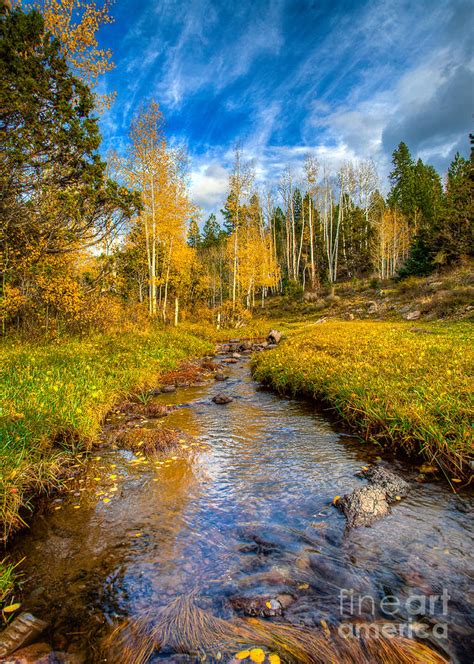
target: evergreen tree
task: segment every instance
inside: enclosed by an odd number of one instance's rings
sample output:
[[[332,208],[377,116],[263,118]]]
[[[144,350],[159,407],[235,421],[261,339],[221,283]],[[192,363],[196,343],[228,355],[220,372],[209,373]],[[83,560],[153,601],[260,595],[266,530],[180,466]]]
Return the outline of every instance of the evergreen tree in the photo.
[[[27,14],[18,8],[0,18],[0,132],[1,136],[0,185],[3,192],[0,213],[6,239],[14,244],[33,244],[45,253],[57,253],[75,249],[79,241],[92,244],[105,233],[131,215],[136,208],[137,199],[125,189],[106,179],[105,164],[97,153],[101,139],[96,118],[92,117],[94,100],[89,88],[71,73],[65,59],[61,54],[58,41],[45,32],[43,18],[39,12],[33,11]]]
[[[400,210],[409,220],[416,227],[416,213],[417,207],[415,181],[415,167],[409,150],[407,146],[404,142],[400,142],[397,149],[393,152],[392,159],[393,169],[390,174],[389,178],[392,186],[388,198],[388,202],[389,206]]]
[[[448,169],[446,185],[446,194],[437,236],[434,245],[436,252],[436,262],[442,264],[451,264],[463,256],[473,255],[474,249],[474,153],[471,151],[471,159],[467,160],[457,153]]]
[[[221,209],[221,213],[224,219],[224,230],[227,235],[231,235],[235,228],[237,215],[236,214],[236,199],[235,194],[231,191],[227,198],[223,209]]]
[[[222,235],[225,235],[218,222],[215,214],[212,213],[206,221],[203,228],[202,246],[205,248],[216,246],[220,241]]]
[[[187,242],[189,246],[195,249],[199,248],[202,244],[202,240],[198,224],[195,219],[191,219],[188,230]]]

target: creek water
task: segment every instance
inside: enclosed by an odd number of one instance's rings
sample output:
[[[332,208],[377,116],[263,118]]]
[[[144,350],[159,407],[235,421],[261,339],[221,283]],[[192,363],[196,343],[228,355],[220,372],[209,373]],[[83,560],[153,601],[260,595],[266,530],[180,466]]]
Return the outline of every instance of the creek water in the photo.
[[[334,497],[352,490],[363,482],[354,475],[367,463],[380,462],[413,481],[416,475],[408,467],[385,456],[380,461],[381,450],[339,433],[329,419],[309,402],[278,397],[252,381],[247,358],[225,368],[230,378],[223,384],[210,379],[203,384],[156,397],[156,402],[178,406],[165,421],[194,438],[192,454],[162,463],[138,463],[130,451],[102,448],[87,463],[86,473],[65,498],[60,498],[36,517],[31,528],[16,540],[13,554],[22,561],[24,608],[49,622],[48,638],[56,648],[84,651],[88,662],[96,661],[96,641],[120,618],[139,615],[146,609],[163,606],[180,595],[196,592],[199,605],[224,618],[232,615],[231,601],[236,597],[274,597],[282,592],[294,596],[283,618],[288,622],[320,627],[322,620],[331,626],[350,619],[397,621],[408,624],[456,662],[471,662],[470,639],[474,621],[468,605],[473,566],[472,497],[454,495],[444,483],[412,483],[409,496],[393,506],[391,514],[369,527],[345,532],[345,517],[331,505]],[[224,406],[212,403],[211,398],[221,390],[235,397],[233,402]],[[397,597],[398,611],[392,606],[380,604],[387,595]],[[447,607],[438,597],[448,593]],[[172,653],[157,653],[156,662]]]

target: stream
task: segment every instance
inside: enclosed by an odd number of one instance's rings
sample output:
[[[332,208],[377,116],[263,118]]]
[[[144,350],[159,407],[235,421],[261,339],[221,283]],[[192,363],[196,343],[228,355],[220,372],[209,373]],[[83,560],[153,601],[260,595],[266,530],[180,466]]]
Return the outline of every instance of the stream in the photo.
[[[127,450],[100,447],[86,463],[86,471],[68,493],[39,512],[30,529],[16,539],[12,555],[22,560],[23,608],[50,623],[45,638],[57,649],[81,653],[87,663],[98,661],[97,642],[121,618],[137,616],[150,608],[164,606],[177,597],[195,592],[199,606],[227,619],[253,598],[289,598],[284,613],[284,621],[304,626],[338,625],[344,618],[401,622],[455,662],[471,662],[474,619],[470,606],[473,564],[472,496],[455,494],[442,482],[418,483],[413,469],[373,446],[340,432],[323,411],[306,401],[280,397],[253,382],[247,357],[225,367],[229,380],[219,383],[210,377],[200,384],[154,397],[155,403],[178,406],[166,419],[166,425],[180,430],[190,437],[189,454],[150,464]],[[355,474],[368,463],[381,463],[410,480],[410,495],[393,506],[390,515],[367,527],[345,532],[345,518],[332,504],[333,499],[363,484]],[[210,399],[221,391],[233,396],[234,402],[216,406]],[[398,611],[379,605],[386,596],[396,597]],[[172,652],[163,651],[149,661],[174,661]]]

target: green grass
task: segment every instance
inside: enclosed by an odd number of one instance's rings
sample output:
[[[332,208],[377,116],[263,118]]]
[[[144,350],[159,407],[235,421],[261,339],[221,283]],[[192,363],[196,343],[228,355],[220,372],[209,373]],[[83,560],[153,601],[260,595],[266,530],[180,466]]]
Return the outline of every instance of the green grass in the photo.
[[[0,345],[0,539],[5,539],[23,524],[23,515],[28,513],[36,496],[60,486],[68,467],[77,460],[76,453],[87,448],[99,431],[104,416],[117,401],[127,395],[141,391],[154,384],[160,374],[176,368],[182,360],[212,351],[212,344],[183,331],[154,329],[150,331],[94,336],[33,345],[19,340],[3,341]],[[4,578],[0,573],[0,585]]]
[[[334,322],[308,324],[292,333],[275,351],[258,355],[253,362],[254,377],[282,392],[307,395],[330,404],[340,416],[367,439],[392,444],[419,458],[420,463],[426,459],[437,464],[449,478],[458,481],[469,473],[473,439],[470,419],[473,397],[471,378],[474,358],[472,326],[468,323],[434,324],[427,328],[434,334],[412,333],[413,324],[385,322]]]
[[[5,560],[0,560],[0,606],[3,606],[5,600],[9,597],[13,590],[15,582],[15,578],[14,573],[15,565],[9,563]]]

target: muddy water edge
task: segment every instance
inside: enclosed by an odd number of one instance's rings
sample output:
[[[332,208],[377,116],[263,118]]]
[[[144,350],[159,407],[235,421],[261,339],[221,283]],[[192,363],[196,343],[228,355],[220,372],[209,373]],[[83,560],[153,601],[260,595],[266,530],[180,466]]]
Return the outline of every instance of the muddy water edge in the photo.
[[[100,662],[98,643],[118,621],[167,605],[177,597],[195,593],[200,607],[224,618],[248,614],[318,628],[358,619],[402,622],[413,637],[423,634],[426,641],[457,663],[471,662],[474,621],[470,606],[473,566],[472,495],[454,494],[441,481],[418,483],[413,469],[372,445],[363,444],[336,428],[329,418],[311,403],[277,396],[251,380],[248,354],[236,359],[223,353],[214,359],[217,368],[208,363],[185,380],[177,373],[170,382],[184,385],[117,409],[110,414],[94,453],[83,460],[84,470],[72,481],[69,492],[42,506],[30,529],[17,537],[9,554],[20,563],[22,578],[22,608],[49,623],[43,638],[56,650],[76,653],[80,662]],[[332,504],[334,496],[350,492],[364,482],[356,476],[362,467],[377,462],[409,479],[411,492],[374,526],[345,532],[345,519]],[[164,427],[178,432],[170,447],[157,456],[146,454],[148,433]],[[440,598],[444,591],[449,597],[447,607],[438,599],[423,607],[412,598]],[[221,392],[234,399],[222,406],[211,400]],[[390,595],[398,599],[396,613],[382,601]],[[164,650],[151,661],[167,660],[174,653]]]

